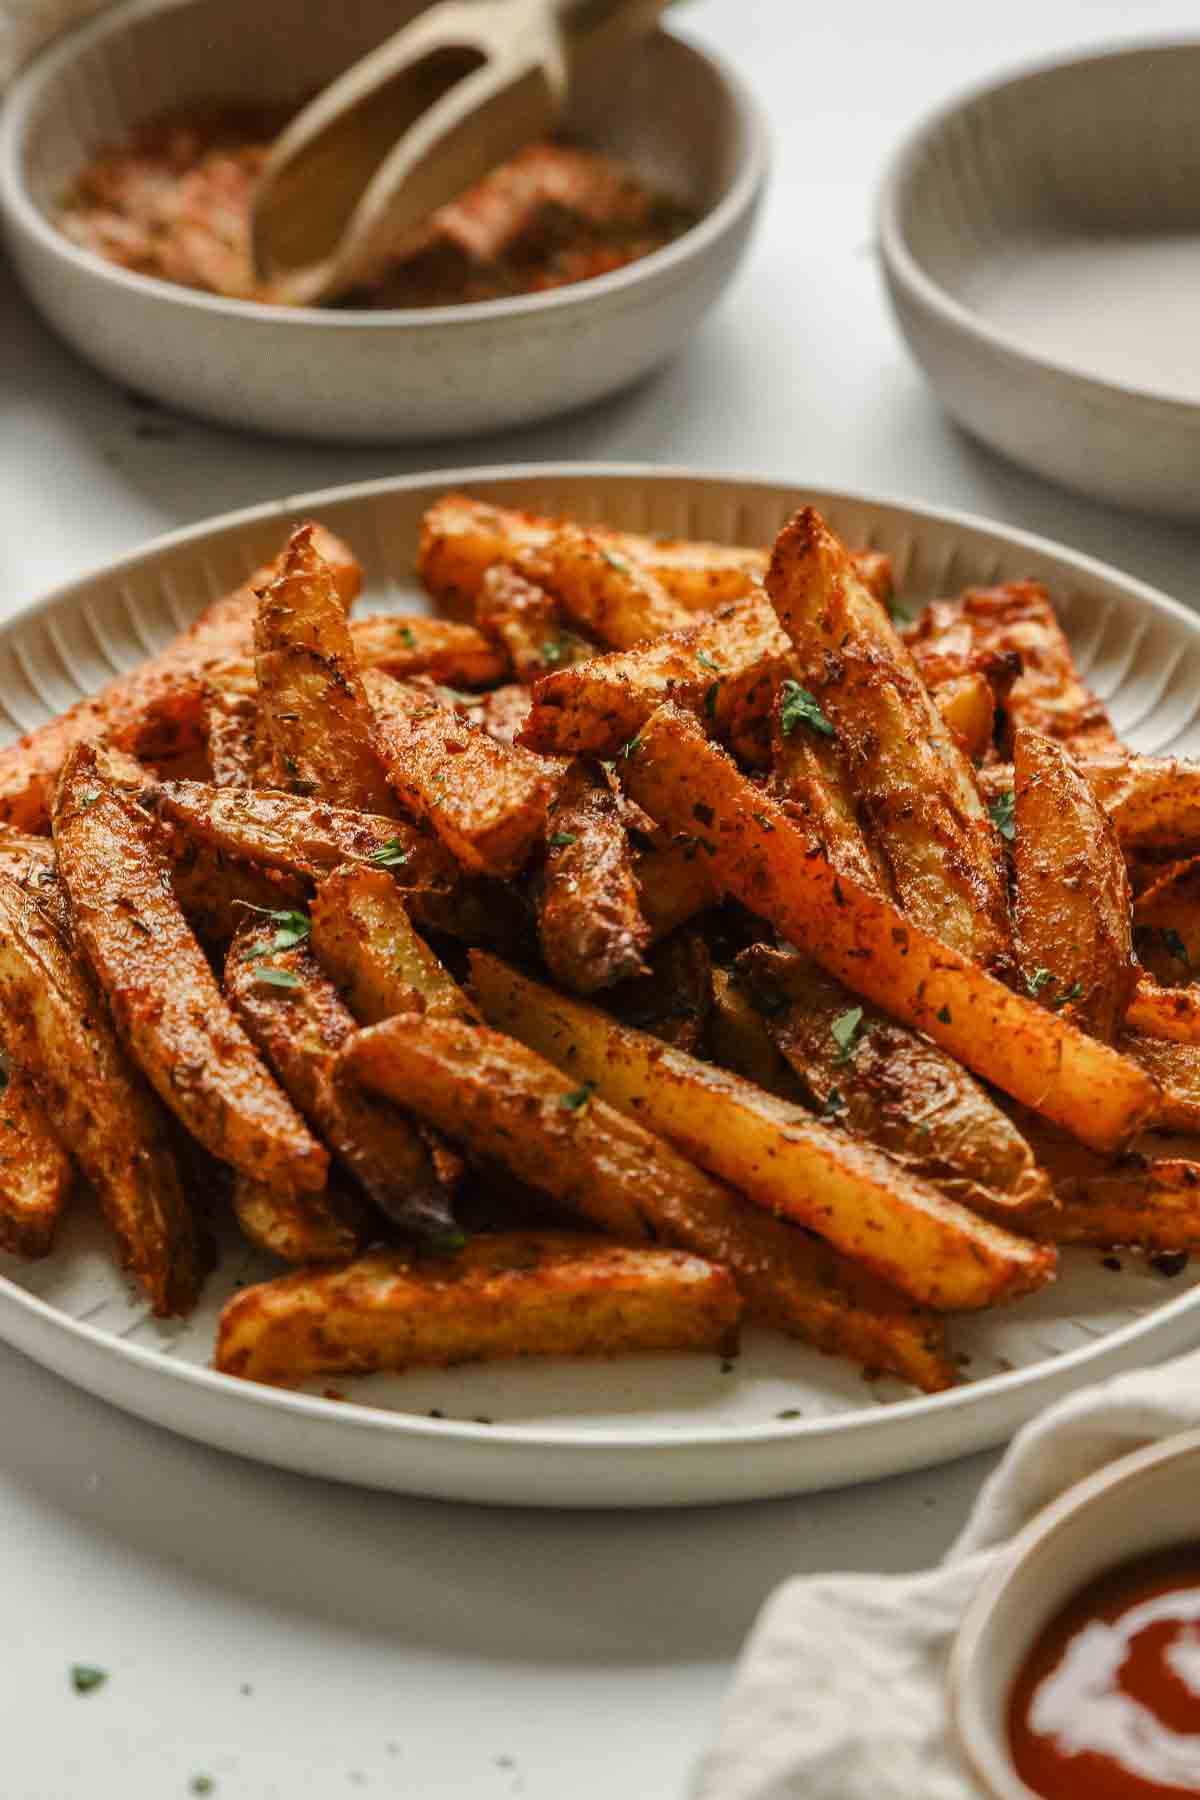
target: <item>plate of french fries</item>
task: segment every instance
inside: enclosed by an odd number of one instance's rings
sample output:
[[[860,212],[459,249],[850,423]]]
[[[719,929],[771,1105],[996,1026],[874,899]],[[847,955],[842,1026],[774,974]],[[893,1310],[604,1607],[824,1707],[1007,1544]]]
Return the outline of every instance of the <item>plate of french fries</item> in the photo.
[[[1057,1394],[1200,1337],[1200,998],[1200,725],[1200,626],[1181,606],[1098,564],[1012,530],[853,496],[671,471],[578,466],[420,476],[304,496],[180,533],[28,610],[0,634],[0,690],[13,741],[0,751],[0,1336],[90,1391],[195,1438],[288,1467],[411,1492],[521,1504],[686,1504],[798,1491],[894,1472],[995,1443]]]

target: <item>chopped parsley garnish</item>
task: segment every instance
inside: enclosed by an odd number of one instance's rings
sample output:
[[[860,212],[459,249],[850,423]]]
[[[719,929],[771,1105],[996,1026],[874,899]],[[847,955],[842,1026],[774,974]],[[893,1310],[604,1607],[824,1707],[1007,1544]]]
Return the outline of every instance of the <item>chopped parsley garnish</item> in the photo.
[[[990,802],[988,808],[989,815],[996,828],[1005,839],[1011,842],[1015,837],[1015,797],[1013,789],[1007,789]]]
[[[790,736],[801,723],[821,735],[831,738],[836,736],[835,727],[825,714],[812,693],[796,681],[790,679],[783,681],[781,689],[780,723],[784,736]]]
[[[578,1111],[588,1104],[595,1089],[595,1083],[591,1081],[585,1081],[580,1087],[560,1096],[559,1104],[563,1108],[570,1111]]]
[[[1050,970],[1044,967],[1038,967],[1032,974],[1026,977],[1026,986],[1031,996],[1037,996],[1045,986],[1054,981],[1055,978]]]
[[[845,1109],[845,1100],[840,1090],[835,1086],[830,1089],[825,1103],[819,1116],[823,1120],[831,1120],[841,1111]]]
[[[99,789],[89,789],[82,792],[79,797],[79,803],[80,807],[85,809],[90,807],[101,797],[101,793]]]
[[[259,907],[243,900],[237,900],[236,904],[251,912],[264,916],[278,927],[269,945],[254,947],[243,955],[243,961],[253,961],[269,955],[293,949],[309,937],[312,924],[307,914],[292,910],[277,910]],[[285,985],[299,985],[292,980]]]
[[[563,831],[556,831],[550,835],[548,841],[551,848],[568,847],[578,842],[576,834]]]
[[[463,1249],[467,1241],[466,1235],[461,1229],[452,1226],[430,1234],[422,1243],[421,1248],[424,1253],[436,1257],[444,1257],[452,1255]]]
[[[274,968],[260,968],[256,973],[255,979],[260,983],[284,989],[297,989],[302,985],[299,977],[290,971]]]
[[[378,867],[393,868],[401,866],[409,860],[411,852],[404,848],[399,837],[393,837],[373,851],[367,859],[370,864]]]
[[[863,1008],[859,1006],[842,1012],[832,1023],[830,1029],[831,1035],[839,1050],[838,1063],[847,1063],[859,1032],[863,1016]]]
[[[904,624],[911,624],[916,616],[897,603],[893,598],[887,602],[888,613],[893,622]]]
[[[85,1694],[92,1692],[104,1685],[108,1678],[107,1671],[94,1665],[73,1664],[70,1670],[71,1685],[76,1693]]]
[[[704,700],[705,711],[710,724],[715,726],[716,718],[716,706],[721,684],[719,680],[712,683],[705,693]]]
[[[216,1790],[216,1784],[214,1778],[204,1773],[193,1776],[189,1785],[189,1791],[194,1795],[212,1795]]]
[[[641,742],[641,733],[639,732],[623,744],[618,754],[621,759],[629,760],[640,746]]]
[[[936,1016],[939,1021],[944,1024],[951,1024],[951,1015],[949,1007],[944,1005],[938,1012]]]
[[[406,625],[401,627],[398,634],[402,643],[408,648],[412,649],[416,649],[417,641],[414,632],[410,626]]]
[[[629,566],[628,561],[601,545],[601,555],[608,564],[615,569],[622,572],[628,572]]]
[[[564,638],[544,640],[540,648],[540,655],[543,662],[550,666],[555,666],[564,661],[568,653],[568,645]]]
[[[1082,997],[1084,991],[1081,981],[1076,980],[1070,989],[1060,996],[1054,999],[1050,1003],[1053,1008],[1057,1009],[1069,1003]]]
[[[720,665],[704,651],[699,651],[697,654],[697,661],[704,668],[715,673],[721,673]]]

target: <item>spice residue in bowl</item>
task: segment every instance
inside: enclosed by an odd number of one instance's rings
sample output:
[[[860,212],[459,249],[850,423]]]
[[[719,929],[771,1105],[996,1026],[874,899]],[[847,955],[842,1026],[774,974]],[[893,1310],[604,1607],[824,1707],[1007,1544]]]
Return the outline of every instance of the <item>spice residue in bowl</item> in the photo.
[[[563,143],[533,143],[432,217],[421,239],[340,304],[373,309],[460,305],[536,293],[610,273],[663,247],[695,223],[696,215],[611,155]],[[229,298],[285,303],[285,293],[255,279],[250,252],[250,219],[255,185],[275,137],[287,121],[285,112],[224,108],[175,113],[148,124],[125,146],[101,152],[86,165],[56,220],[71,241],[124,269]]]

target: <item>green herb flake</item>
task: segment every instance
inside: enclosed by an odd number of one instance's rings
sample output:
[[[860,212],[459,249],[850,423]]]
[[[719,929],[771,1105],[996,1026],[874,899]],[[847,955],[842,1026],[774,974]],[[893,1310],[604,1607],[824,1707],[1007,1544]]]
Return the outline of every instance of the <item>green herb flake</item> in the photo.
[[[571,1111],[578,1111],[587,1105],[595,1089],[595,1083],[591,1081],[585,1081],[580,1087],[560,1096],[559,1103],[563,1109]]]
[[[576,834],[563,831],[556,831],[550,835],[548,842],[551,848],[569,847],[577,842]]]
[[[268,985],[283,989],[298,989],[302,985],[299,977],[290,971],[276,968],[262,968],[257,971],[255,979],[261,984]]]
[[[623,744],[618,754],[620,759],[629,761],[641,745],[641,734],[640,732]]]
[[[1015,839],[1015,797],[1013,789],[1007,789],[989,803],[988,810],[992,822],[1003,838],[1010,842]]]
[[[628,572],[629,568],[628,562],[617,554],[602,546],[600,552],[604,560],[613,568],[622,572]]]
[[[705,669],[715,673],[721,673],[720,665],[704,651],[699,651],[697,654],[697,662]]]
[[[947,1025],[951,1023],[951,1015],[949,1007],[944,1005],[937,1013],[937,1019],[942,1023]]]
[[[568,654],[568,645],[564,638],[544,640],[540,647],[540,657],[545,664],[552,667],[558,665],[564,661]]]
[[[1069,1003],[1082,997],[1083,993],[1082,981],[1076,980],[1068,990],[1051,1001],[1052,1009],[1057,1010]]]
[[[251,950],[244,954],[243,960],[252,961],[264,956],[293,949],[309,937],[311,929],[311,922],[308,915],[299,911],[262,908],[243,900],[237,900],[235,904],[266,918],[276,925],[276,932],[269,945]]]
[[[1039,995],[1044,987],[1053,982],[1055,978],[1050,970],[1044,967],[1037,967],[1032,974],[1026,977],[1026,984],[1029,994],[1035,997]]]
[[[70,1679],[73,1690],[79,1694],[87,1694],[95,1691],[104,1685],[109,1677],[107,1671],[97,1666],[80,1664],[73,1664],[70,1669]]]
[[[788,1408],[780,1411],[775,1415],[777,1419],[785,1421],[797,1419],[803,1416],[801,1409],[797,1408]]]
[[[212,1795],[216,1790],[216,1782],[212,1776],[202,1773],[193,1776],[189,1784],[189,1792],[194,1795],[203,1796]]]
[[[863,1016],[863,1008],[859,1006],[842,1012],[832,1023],[830,1029],[831,1035],[839,1050],[837,1062],[842,1065],[850,1060],[852,1050],[860,1029]]]
[[[79,797],[79,804],[82,809],[90,808],[101,796],[101,791],[98,789],[89,789],[83,791]]]
[[[794,680],[787,679],[781,685],[780,724],[784,736],[790,736],[801,723],[823,736],[833,739],[836,735],[835,727],[825,714],[815,697],[810,691]]]
[[[846,1103],[840,1090],[835,1086],[830,1089],[825,1103],[819,1115],[822,1120],[832,1120],[840,1111],[844,1110]]]
[[[901,624],[912,624],[916,616],[901,606],[893,599],[886,604],[889,615],[893,622]]]
[[[406,863],[409,859],[411,852],[404,848],[399,837],[392,837],[370,854],[366,861],[373,866],[385,868],[396,868]]]
[[[413,649],[417,648],[417,642],[415,634],[410,626],[404,624],[399,630],[398,634],[401,642],[406,648]]]
[[[710,725],[715,727],[716,719],[716,706],[721,684],[720,681],[714,681],[707,690],[704,697],[704,707]]]

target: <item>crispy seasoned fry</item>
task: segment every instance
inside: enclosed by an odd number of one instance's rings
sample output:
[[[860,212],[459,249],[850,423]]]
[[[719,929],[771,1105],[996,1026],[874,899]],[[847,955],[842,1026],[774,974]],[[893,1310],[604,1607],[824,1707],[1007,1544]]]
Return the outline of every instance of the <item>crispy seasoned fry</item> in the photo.
[[[541,836],[560,772],[520,747],[505,747],[443,705],[434,691],[396,682],[379,671],[368,671],[366,682],[390,781],[405,806],[418,817],[425,818],[455,858],[470,872],[504,879],[519,871]]]
[[[483,698],[482,724],[488,734],[498,742],[510,746],[515,743],[526,723],[532,703],[530,689],[515,682],[490,690]]]
[[[696,1052],[704,1040],[713,1004],[713,971],[710,950],[701,932],[695,928],[680,930],[654,947],[649,955],[646,973],[606,991],[603,1005],[614,1017],[680,1049]]]
[[[1125,854],[1184,859],[1200,851],[1200,762],[1138,755],[1121,748],[1094,750],[1086,746],[1078,755],[1078,768],[1114,827]],[[1011,767],[1000,763],[980,771],[980,780],[986,799],[993,805],[1014,787]]]
[[[800,1096],[795,1078],[770,1033],[763,1013],[753,996],[753,987],[741,978],[739,971],[715,967],[712,971],[713,1007],[709,1030],[714,1061],[769,1092],[790,1100],[798,1100]]]
[[[928,1035],[974,1072],[1102,1150],[1118,1147],[1155,1111],[1160,1100],[1153,1080],[1113,1051],[999,982],[826,862],[817,843],[744,776],[719,748],[706,742],[688,714],[666,706],[643,728],[636,753],[618,765],[622,780],[639,804],[669,830],[700,832],[710,848],[714,873],[734,895],[859,994]],[[712,819],[696,819],[697,794]]]
[[[566,628],[560,605],[543,587],[507,564],[497,564],[486,570],[476,602],[476,616],[482,630],[497,638],[506,650],[518,683],[528,684],[555,668],[568,666],[595,655],[594,645]]]
[[[1200,965],[1200,857],[1169,866],[1137,898],[1133,911],[1134,943],[1138,959],[1163,987],[1188,987]]]
[[[674,601],[655,575],[639,563],[622,556],[576,525],[563,525],[535,552],[524,552],[517,560],[518,571],[546,588],[576,625],[611,649],[622,650],[691,624],[689,609]]]
[[[574,770],[551,809],[547,823],[547,852],[538,904],[539,935],[544,962],[559,981],[578,992],[591,993],[645,972],[642,956],[650,941],[650,929],[641,913],[632,854],[614,793],[582,767]]]
[[[260,594],[254,629],[259,728],[272,748],[280,784],[340,804],[387,816],[395,811],[380,758],[373,741],[373,722],[345,616],[339,604],[333,578],[314,547],[310,528],[303,528],[291,538],[279,574]]]
[[[1014,910],[1019,970],[1028,992],[1106,1042],[1114,1042],[1136,986],[1137,968],[1133,955],[1130,886],[1113,829],[1066,749],[1052,740],[1022,727],[1014,737]]]
[[[30,1259],[45,1257],[52,1250],[56,1225],[69,1199],[74,1173],[70,1158],[57,1139],[29,1075],[17,1065],[5,1077],[0,1099],[0,1249]]]
[[[1125,1018],[1126,1027],[1147,1037],[1164,1039],[1186,1044],[1200,1044],[1200,988],[1163,988],[1147,973],[1139,978]]]
[[[1103,706],[1080,679],[1065,636],[1044,588],[1035,581],[1022,581],[995,588],[968,589],[956,599],[932,602],[904,635],[924,679],[937,687],[950,678],[993,666],[1015,656],[1021,671],[1005,697],[1004,707],[1010,721],[1060,741],[1078,751],[1115,742],[1115,734]]]
[[[720,899],[722,890],[713,877],[710,861],[692,836],[671,837],[662,833],[663,840],[638,853],[635,859],[635,872],[638,885],[640,910],[650,930],[650,942],[657,942],[671,933],[679,926]]]
[[[182,834],[171,833],[168,846],[170,886],[189,925],[207,952],[222,954],[244,921],[246,906],[266,911],[303,905],[307,891],[306,883],[296,877],[232,860],[213,847],[187,841]]]
[[[809,730],[795,720],[795,710],[785,705],[786,695],[781,691],[772,710],[772,790],[788,812],[821,844],[834,867],[860,881],[864,886],[894,898],[895,891],[889,866],[877,847],[866,840],[859,822],[856,805],[848,787],[837,744],[831,739]]]
[[[629,1027],[620,1026],[600,1011],[541,987],[480,952],[472,953],[473,980],[487,1019],[583,1080],[677,1146],[679,1150],[777,1216],[802,1224],[917,1300],[940,1311],[971,1310],[1028,1292],[1053,1277],[1053,1261],[1031,1253],[1027,1244],[974,1215],[907,1174],[872,1147],[818,1123],[806,1111]]]
[[[1159,1129],[1200,1133],[1200,1044],[1146,1036],[1129,1030],[1123,1034],[1119,1042],[1121,1052],[1152,1076],[1158,1083],[1162,1092],[1160,1111],[1155,1123]]]
[[[219,1329],[215,1362],[219,1370],[249,1379],[283,1384],[321,1373],[362,1373],[508,1357],[613,1355],[650,1350],[706,1350],[727,1355],[736,1350],[741,1303],[728,1273],[682,1251],[617,1245],[586,1235],[523,1232],[475,1238],[454,1257],[419,1262],[398,1251],[378,1251],[333,1273],[289,1276],[242,1292],[225,1307]]]
[[[165,1316],[192,1308],[203,1272],[196,1235],[157,1105],[128,1064],[114,1036],[102,1000],[35,900],[7,875],[0,872],[0,1036],[10,1060],[26,1070],[36,1095],[61,1142],[75,1157],[93,1185],[118,1244],[122,1262],[143,1283],[156,1313]]]
[[[968,1207],[1007,1222],[1048,1198],[1048,1185],[1020,1131],[962,1066],[924,1037],[869,1006],[857,1005],[847,989],[806,957],[755,945],[740,955],[737,965],[766,1011],[764,1025],[822,1115],[887,1152],[890,1157]]]
[[[1051,1177],[1058,1205],[1031,1218],[1028,1226],[1048,1242],[1108,1248],[1134,1246],[1154,1253],[1200,1250],[1200,1163],[1170,1147],[1145,1154],[1133,1153],[1115,1160],[1098,1156],[1058,1133],[1040,1132],[1034,1126],[1034,1140],[1039,1158]]]
[[[535,685],[533,710],[519,741],[537,751],[615,757],[659,704],[668,699],[706,720],[720,737],[728,736],[735,715],[746,736],[751,695],[761,720],[767,720],[777,680],[791,657],[791,646],[766,596],[759,594],[631,651],[615,652],[545,676]]]
[[[99,736],[152,758],[188,741],[199,741],[209,672],[249,649],[257,588],[274,575],[278,562],[256,572],[242,588],[211,605],[178,639],[137,667],[0,752],[0,819],[32,831],[48,829],[54,783],[69,750],[76,743]],[[344,604],[348,606],[361,585],[361,568],[346,546],[320,526],[313,526],[314,540],[332,571]]]
[[[274,1186],[317,1191],[324,1185],[328,1160],[258,1058],[227,1005],[172,892],[149,815],[109,775],[102,750],[83,743],[72,751],[63,772],[54,810],[55,847],[74,912],[77,936],[109,999],[118,1029],[166,1105],[213,1155]]]
[[[400,679],[424,674],[436,681],[463,688],[485,687],[509,677],[509,658],[502,649],[469,624],[411,614],[396,615],[366,615],[349,623],[353,646],[360,668],[376,667]]]
[[[473,1004],[413,927],[401,895],[385,871],[347,864],[321,880],[311,912],[312,948],[344,997],[351,1014],[370,1025],[400,1013],[428,1013],[435,1016],[471,1020],[479,1017]]]
[[[803,683],[790,694],[799,729],[836,734],[844,773],[871,833],[890,866],[900,904],[908,917],[984,967],[1008,965],[1011,945],[999,839],[982,802],[970,764],[958,748],[886,612],[858,580],[843,547],[811,506],[798,512],[776,540],[766,586],[782,625],[795,645]]]
[[[995,697],[992,683],[980,671],[969,671],[930,688],[931,696],[962,754],[975,762],[981,761],[992,746],[995,724]]]
[[[232,1196],[233,1211],[243,1235],[254,1246],[293,1264],[337,1262],[352,1256],[360,1245],[360,1233],[352,1217],[353,1208],[347,1205],[343,1217],[341,1198],[332,1187],[317,1193],[280,1192],[238,1170],[235,1175]]]
[[[256,785],[262,757],[256,726],[257,706],[254,698],[227,688],[213,687],[204,702],[203,729],[206,745],[207,767],[212,784],[220,788],[249,788]]]
[[[459,1023],[401,1018],[359,1034],[342,1055],[354,1075],[405,1099],[445,1129],[536,1187],[563,1200],[590,1222],[638,1244],[653,1236],[730,1267],[753,1315],[828,1351],[849,1354],[871,1367],[890,1370],[930,1391],[953,1384],[955,1376],[938,1320],[813,1238],[745,1204],[636,1122],[591,1096],[531,1051],[493,1032]]]
[[[295,1105],[386,1216],[409,1229],[444,1233],[453,1229],[453,1217],[427,1147],[413,1123],[394,1108],[335,1080],[336,1055],[356,1030],[354,1018],[306,945],[307,915],[294,913],[281,928],[249,923],[232,945],[225,967],[225,989],[247,1033],[273,1069]],[[361,1206],[356,1211],[327,1189],[336,1222],[365,1229]],[[270,984],[270,972],[290,979],[288,986]],[[309,1210],[320,1213],[321,1196],[305,1202]],[[294,947],[271,948],[280,936]],[[354,1242],[339,1254],[351,1254]]]

